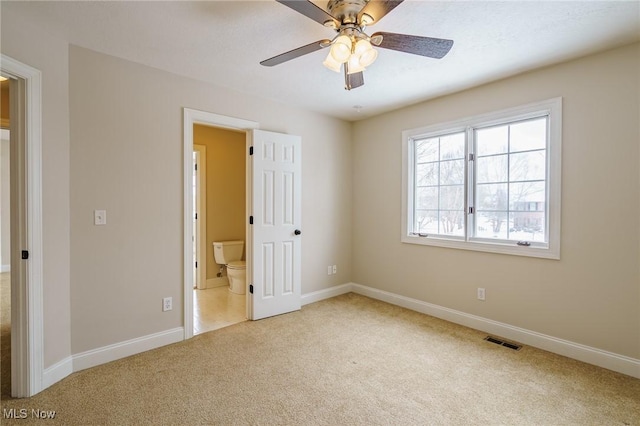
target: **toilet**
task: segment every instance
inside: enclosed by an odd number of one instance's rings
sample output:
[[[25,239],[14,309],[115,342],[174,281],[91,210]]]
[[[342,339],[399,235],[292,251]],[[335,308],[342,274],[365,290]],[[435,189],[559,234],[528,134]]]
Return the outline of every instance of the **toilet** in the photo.
[[[214,252],[214,258],[216,263],[222,265],[226,265],[228,279],[229,281],[229,289],[232,293],[239,294],[245,294],[246,288],[246,262],[242,260],[244,241],[239,240],[227,241],[213,242]]]

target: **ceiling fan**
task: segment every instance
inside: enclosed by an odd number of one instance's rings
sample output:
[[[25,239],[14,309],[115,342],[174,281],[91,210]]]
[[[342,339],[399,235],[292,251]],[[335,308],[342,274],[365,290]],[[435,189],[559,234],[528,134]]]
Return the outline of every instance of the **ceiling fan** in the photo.
[[[326,11],[307,0],[275,0],[280,3],[325,26],[334,29],[338,34],[332,39],[323,39],[259,62],[265,66],[273,66],[330,46],[330,50],[323,64],[328,68],[336,72],[344,70],[345,82],[345,90],[361,87],[364,83],[363,71],[376,60],[377,52],[373,46],[439,59],[445,56],[454,44],[452,40],[383,32],[377,32],[370,36],[365,33],[365,28],[375,24],[400,4],[404,0],[329,0]]]

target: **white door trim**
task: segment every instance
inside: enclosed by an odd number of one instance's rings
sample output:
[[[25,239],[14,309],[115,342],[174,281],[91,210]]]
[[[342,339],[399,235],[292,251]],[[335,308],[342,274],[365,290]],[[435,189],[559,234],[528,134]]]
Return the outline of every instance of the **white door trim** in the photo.
[[[183,193],[184,197],[183,218],[184,225],[183,238],[183,249],[184,255],[183,266],[184,276],[183,280],[184,294],[184,340],[193,337],[193,290],[192,286],[193,280],[193,248],[191,244],[193,233],[193,228],[190,217],[192,205],[191,182],[191,170],[193,146],[193,124],[200,124],[235,130],[242,130],[246,131],[258,128],[260,123],[187,108],[183,108]]]
[[[197,163],[198,167],[198,185],[196,209],[199,216],[197,220],[197,231],[198,235],[195,239],[197,259],[199,263],[197,268],[198,276],[196,281],[198,290],[206,288],[207,264],[206,227],[206,146],[193,144],[193,151],[198,153],[198,159]]]
[[[42,128],[41,75],[40,71],[2,54],[0,58],[0,69],[3,74],[17,79],[24,84],[24,116],[23,128],[19,130],[18,141],[24,143],[25,157],[24,189],[26,206],[24,224],[20,229],[27,247],[12,247],[12,275],[24,270],[24,279],[18,281],[11,279],[16,288],[12,288],[12,314],[12,397],[29,397],[43,390],[44,355],[43,328],[43,306],[42,199],[41,188],[42,184],[41,149]],[[29,260],[25,262],[19,258],[21,250],[29,250]],[[18,268],[24,264],[25,269]]]

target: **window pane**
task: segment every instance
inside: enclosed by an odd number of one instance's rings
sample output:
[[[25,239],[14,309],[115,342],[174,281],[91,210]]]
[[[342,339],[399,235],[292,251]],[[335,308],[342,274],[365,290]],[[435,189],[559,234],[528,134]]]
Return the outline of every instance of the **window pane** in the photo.
[[[510,125],[510,152],[524,151],[529,150],[546,149],[547,119],[545,117]]]
[[[507,219],[507,212],[481,212],[477,214],[476,221],[476,237],[486,238],[507,239],[508,232]]]
[[[475,160],[477,171],[477,183],[490,183],[507,182],[508,176],[508,155],[496,155],[498,156],[480,157]]]
[[[465,163],[464,159],[459,160],[444,161],[440,162],[440,185],[460,184],[464,184]]]
[[[516,212],[510,213],[510,225],[509,240],[526,241],[543,242],[545,239],[545,211],[529,211],[527,212]]]
[[[419,233],[438,234],[438,224],[439,226],[438,217],[438,211],[434,210],[417,210],[416,215],[414,227],[414,232]]]
[[[464,158],[465,154],[465,133],[458,133],[456,134],[444,136],[440,138],[440,160],[459,159]]]
[[[427,163],[423,164],[418,164],[416,167],[416,186],[433,186],[438,184],[438,163]]]
[[[424,140],[416,141],[416,162],[419,163],[438,161],[439,157],[439,138],[433,138]]]
[[[546,196],[545,189],[545,182],[524,182],[522,183],[512,183],[509,188],[509,210],[514,211],[531,211],[531,206],[536,206],[534,211],[545,211]]]
[[[462,210],[452,211],[454,210],[440,210],[440,233],[442,234],[460,236],[464,236],[464,211]]]
[[[510,155],[509,174],[509,179],[511,182],[518,181],[544,180],[546,176],[546,151],[534,151],[530,152],[527,152]]]
[[[464,210],[464,185],[459,185],[455,186],[442,186],[440,189],[440,203],[439,208],[443,210]]]
[[[497,211],[507,211],[507,204],[508,184],[483,184],[477,186],[476,203],[476,210],[479,212],[484,210]]]
[[[416,208],[419,209],[434,209],[434,210],[438,208],[438,187],[418,187],[416,190]]]
[[[499,126],[501,127],[496,127],[478,130],[476,131],[477,155],[480,156],[506,153],[508,149],[508,126]]]

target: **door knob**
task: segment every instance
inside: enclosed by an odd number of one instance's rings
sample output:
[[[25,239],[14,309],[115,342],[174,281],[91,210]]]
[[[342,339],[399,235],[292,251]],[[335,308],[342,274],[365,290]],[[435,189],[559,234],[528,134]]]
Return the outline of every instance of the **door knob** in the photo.
[[[294,232],[295,235],[300,235],[301,233],[302,232],[298,229],[297,228]]]

